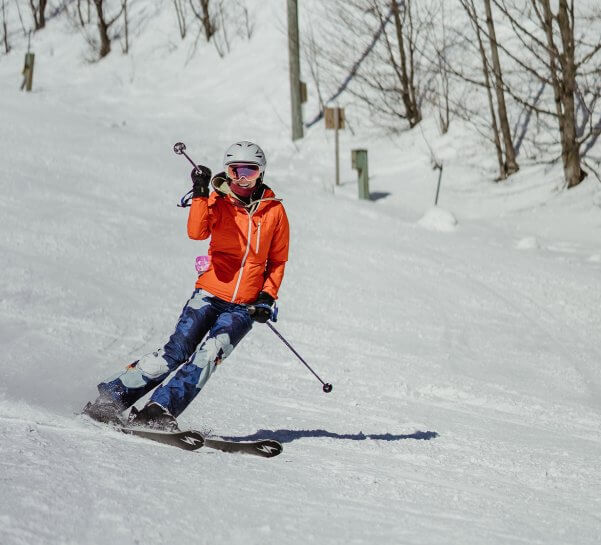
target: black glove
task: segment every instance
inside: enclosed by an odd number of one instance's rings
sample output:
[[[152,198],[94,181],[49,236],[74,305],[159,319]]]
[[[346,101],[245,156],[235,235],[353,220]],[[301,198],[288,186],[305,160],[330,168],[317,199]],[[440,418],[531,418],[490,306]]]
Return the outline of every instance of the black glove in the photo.
[[[211,170],[205,166],[199,165],[191,171],[191,178],[193,183],[192,198],[201,197],[209,197],[209,185],[211,178]]]
[[[271,308],[274,302],[274,298],[266,292],[261,291],[253,304],[254,310],[251,316],[254,321],[261,323],[266,323],[271,317],[272,312]]]

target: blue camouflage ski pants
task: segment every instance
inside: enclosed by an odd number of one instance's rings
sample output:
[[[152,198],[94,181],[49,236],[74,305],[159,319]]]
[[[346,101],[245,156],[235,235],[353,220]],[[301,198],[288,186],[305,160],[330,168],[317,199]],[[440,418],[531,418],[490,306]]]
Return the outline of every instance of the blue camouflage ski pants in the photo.
[[[235,347],[252,328],[252,320],[245,306],[224,301],[200,289],[196,289],[182,311],[174,332],[163,348],[145,355],[118,374],[99,384],[98,389],[101,394],[108,395],[121,404],[124,410],[165,380],[170,373],[178,369],[174,376],[165,384],[156,389],[150,400],[164,406],[176,417],[182,412],[201,390],[215,370],[217,365],[231,353]]]

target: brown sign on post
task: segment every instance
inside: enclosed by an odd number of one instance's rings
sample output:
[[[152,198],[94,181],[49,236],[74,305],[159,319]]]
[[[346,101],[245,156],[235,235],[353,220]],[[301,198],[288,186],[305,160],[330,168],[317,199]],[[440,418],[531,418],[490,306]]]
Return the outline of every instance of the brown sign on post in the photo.
[[[301,89],[300,93],[301,99],[301,104],[303,104],[307,102],[308,95],[307,92],[307,86],[305,82],[301,81],[300,83]]]
[[[344,108],[330,108],[326,107],[324,110],[324,114],[325,122],[326,129],[345,129],[345,119]],[[336,124],[336,116],[338,113],[338,127]]]
[[[330,109],[326,107],[324,110],[325,125],[327,129],[335,129],[335,157],[336,165],[335,178],[336,186],[340,184],[339,148],[339,130],[345,128],[345,119],[344,108],[335,107]]]

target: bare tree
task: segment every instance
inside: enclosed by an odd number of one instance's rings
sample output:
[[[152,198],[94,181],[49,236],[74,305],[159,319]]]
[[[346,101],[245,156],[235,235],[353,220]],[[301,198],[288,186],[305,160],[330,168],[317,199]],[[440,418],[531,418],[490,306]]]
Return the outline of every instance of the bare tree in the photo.
[[[224,5],[225,0],[219,0],[218,9],[219,20],[220,24],[216,30],[220,30],[221,41],[223,42],[223,47],[217,47],[217,43],[215,40],[214,42],[219,52],[225,50],[228,54],[231,50],[231,46],[230,39],[228,31],[228,26],[226,20],[225,6]],[[220,52],[221,56],[225,55]]]
[[[124,44],[122,49],[124,54],[129,54],[129,30],[128,7],[128,0],[121,0],[122,11],[123,17],[123,24]]]
[[[422,116],[420,107],[417,101],[415,85],[415,41],[414,37],[415,31],[412,10],[412,0],[406,0],[399,6],[398,0],[391,0],[390,3],[395,25],[396,37],[399,59],[398,63],[391,51],[390,59],[399,79],[401,95],[410,127],[416,126],[421,120]],[[390,49],[390,40],[385,40]]]
[[[27,30],[24,23],[20,7],[19,2],[18,0],[15,0],[15,2],[20,23],[24,38],[26,36],[27,36],[28,31]]]
[[[195,54],[201,34],[207,43],[212,43],[221,57],[230,52],[234,40],[241,36],[251,39],[254,29],[254,22],[245,0],[238,0],[234,2],[230,0],[189,0],[188,4],[191,9],[194,21],[198,23],[199,27],[189,58]],[[187,23],[184,6],[181,0],[174,0],[180,35],[183,39]]]
[[[175,9],[180,36],[183,40],[186,36],[187,32],[186,5],[184,0],[173,0],[174,7]]]
[[[36,31],[45,27],[45,11],[47,3],[47,0],[37,0],[37,3],[33,0],[29,0],[29,3],[34,21],[34,29]]]
[[[582,167],[581,145],[597,138],[600,133],[599,123],[593,119],[601,94],[598,78],[601,68],[598,54],[601,50],[601,40],[594,30],[596,26],[592,23],[601,21],[601,15],[585,4],[579,5],[580,12],[577,17],[574,0],[558,0],[552,4],[550,0],[531,0],[527,3],[518,3],[508,0],[491,0],[512,27],[518,49],[510,44],[498,42],[491,36],[505,56],[517,66],[520,77],[503,83],[505,91],[518,102],[541,116],[554,119],[556,124],[565,181],[568,189],[577,185],[587,176]],[[535,101],[523,93],[525,77],[536,80],[545,93]],[[553,142],[543,141],[544,147],[549,148],[553,146]],[[578,21],[582,24],[577,34],[575,30]],[[548,98],[547,88],[553,94]]]
[[[213,16],[210,10],[210,0],[190,0],[190,6],[196,18],[201,21],[205,34],[206,41],[209,42],[216,31],[216,24]],[[198,2],[200,9],[197,8],[196,3]]]
[[[516,160],[516,155],[509,123],[505,99],[503,76],[497,43],[496,32],[492,12],[490,0],[484,0],[484,4],[486,12],[486,21],[488,32],[490,49],[492,61],[492,71],[494,75],[495,82],[494,86],[497,104],[498,115],[501,133],[503,137],[505,157],[505,163],[504,167],[505,175],[508,176],[518,171],[519,167]]]
[[[38,0],[37,3],[33,0],[29,0],[29,2],[34,20],[34,30],[36,31],[41,29],[45,27],[46,18],[45,13],[46,8],[47,4],[47,0]]]
[[[440,29],[442,36],[442,43],[440,48],[436,48],[437,71],[439,83],[437,95],[438,98],[436,102],[438,108],[439,126],[442,134],[447,134],[450,124],[450,75],[447,67],[449,63],[447,55],[449,47],[447,40],[447,32],[445,10],[444,3],[441,3],[441,22]]]
[[[455,45],[450,38],[446,9],[447,4],[443,2],[428,2],[424,8],[428,11],[428,19],[433,22],[428,31],[428,42],[432,50],[431,52],[421,51],[425,61],[422,76],[426,81],[425,86],[427,90],[425,101],[435,108],[441,134],[446,134],[449,129],[452,111],[451,104],[451,73],[449,69]]]
[[[79,21],[82,28],[91,23],[91,0],[86,0],[87,16],[85,19],[81,6],[83,0],[77,0],[77,5],[76,3],[78,18],[79,16]]]
[[[486,23],[484,24],[473,0],[460,0],[461,3],[474,31],[481,61],[483,80],[475,83],[485,88],[490,115],[490,126],[496,151],[499,168],[499,179],[504,179],[519,170],[509,122],[505,97],[503,73],[500,60],[493,17],[489,0],[483,0]],[[462,78],[471,83],[475,82],[469,78]],[[488,52],[485,44],[485,39],[488,44]]]
[[[121,9],[113,17],[108,18],[105,12],[105,0],[93,0],[96,8],[97,16],[97,23],[99,34],[100,42],[98,54],[100,59],[109,54],[111,50],[111,39],[109,36],[109,30],[114,23],[119,19],[123,12],[123,5],[121,5]]]
[[[581,168],[579,151],[580,145],[577,136],[575,105],[577,86],[574,29],[574,9],[573,0],[569,3],[565,0],[560,0],[557,12],[553,13],[549,0],[541,0],[533,3],[540,25],[544,30],[547,42],[547,51],[549,58],[549,68],[554,95],[561,140],[564,175],[568,188],[578,185],[586,175]],[[596,47],[597,52],[601,47],[601,41]],[[554,24],[557,28],[559,36],[554,31]]]
[[[10,52],[11,48],[8,41],[8,35],[6,19],[6,9],[5,0],[2,0],[1,7],[2,22],[3,36],[3,41],[5,53],[7,54]]]
[[[481,27],[478,21],[478,17],[475,6],[472,0],[461,0],[463,6],[471,22],[475,32],[480,56],[485,88],[490,115],[490,127],[492,131],[499,169],[499,179],[506,179],[506,172],[500,133],[497,120],[497,113],[495,108],[490,77],[490,67],[482,36]]]
[[[323,96],[322,88],[323,82],[321,76],[321,63],[320,48],[316,40],[314,30],[312,26],[309,26],[308,30],[304,33],[303,38],[302,50],[304,58],[304,65],[308,67],[314,85],[317,93],[318,101],[320,110],[323,110],[325,103]]]
[[[426,95],[423,74],[423,51],[426,47],[426,30],[431,23],[424,8],[424,2],[414,2],[410,0],[338,0],[333,6],[325,2],[323,7],[325,24],[316,33],[322,59],[324,84],[333,89],[345,89],[347,103],[353,102],[357,107],[366,109],[373,122],[394,132],[416,126],[422,118],[421,108]],[[341,91],[335,91],[335,97],[340,96]]]
[[[243,0],[238,0],[238,7],[241,14],[241,18],[246,37],[249,41],[252,37],[254,32],[255,24],[250,14],[247,6]]]

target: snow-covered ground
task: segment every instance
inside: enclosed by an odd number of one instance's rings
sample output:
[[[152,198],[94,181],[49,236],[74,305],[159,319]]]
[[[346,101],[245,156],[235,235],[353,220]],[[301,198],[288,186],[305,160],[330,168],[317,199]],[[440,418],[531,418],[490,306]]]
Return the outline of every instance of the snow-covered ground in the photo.
[[[367,127],[342,135],[343,185],[333,188],[333,137],[317,125],[296,146],[289,142],[289,116],[284,2],[255,3],[261,26],[252,42],[240,42],[224,60],[206,46],[186,65],[187,48],[167,47],[168,39],[152,28],[140,37],[130,58],[116,52],[97,66],[83,63],[81,36],[68,37],[59,21],[35,37],[36,65],[35,93],[18,92],[23,48],[0,60],[0,257],[2,276],[0,287],[0,541],[3,545],[181,543],[598,544],[601,536],[601,339],[601,185],[591,177],[573,191],[562,191],[558,167],[526,166],[506,184],[493,184],[494,169],[476,136],[457,124],[444,138],[436,135],[434,123],[391,140]],[[284,453],[271,461],[202,450],[190,454],[100,428],[74,415],[95,393],[95,383],[165,341],[195,283],[194,259],[207,245],[186,239],[186,213],[174,205],[188,189],[189,165],[170,151],[174,142],[184,140],[192,156],[218,170],[225,146],[244,137],[261,143],[269,158],[267,181],[284,200],[291,221],[291,257],[281,292],[279,329],[334,388],[329,396],[267,327],[257,325],[180,419],[180,424],[239,439],[266,437],[284,442]],[[368,148],[373,202],[358,201],[349,149]],[[437,172],[430,169],[428,145],[445,163],[439,209],[432,209]],[[263,62],[248,73],[245,69],[259,54]]]

